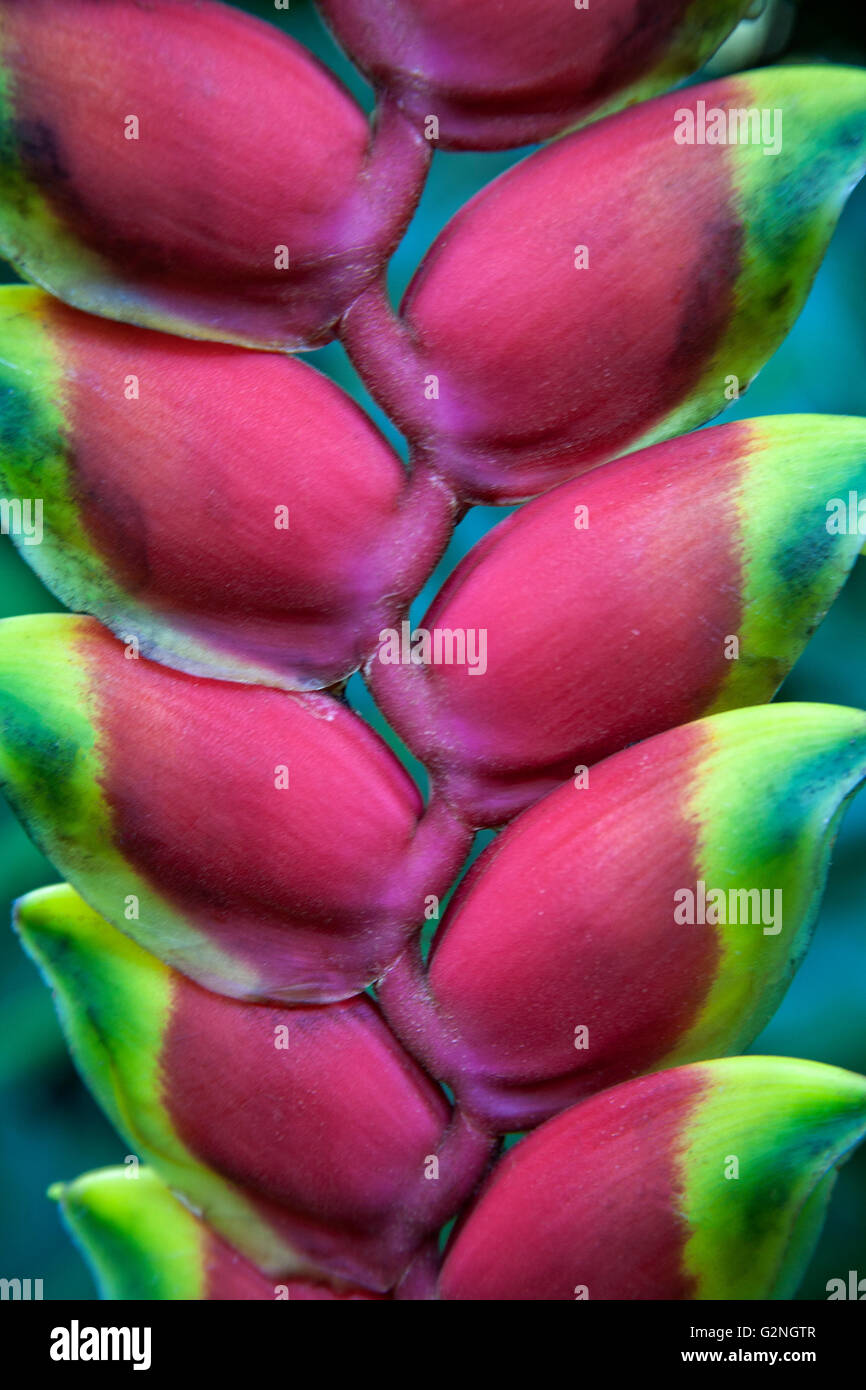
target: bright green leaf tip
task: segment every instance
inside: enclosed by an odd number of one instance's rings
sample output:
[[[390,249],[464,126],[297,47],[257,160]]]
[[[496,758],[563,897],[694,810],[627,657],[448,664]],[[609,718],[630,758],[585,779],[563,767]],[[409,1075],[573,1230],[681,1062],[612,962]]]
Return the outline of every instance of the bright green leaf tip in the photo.
[[[692,1233],[684,1253],[701,1299],[789,1299],[794,1293],[815,1248],[837,1170],[866,1135],[866,1077],[822,1063],[777,1057],[749,1056],[712,1061],[695,1067],[704,1088],[682,1146],[683,1210]]]
[[[12,924],[23,946],[53,992],[58,1015],[78,1069],[116,1128],[134,1143],[144,1117],[150,1129],[162,1119],[157,1072],[163,1030],[169,1005],[171,970],[105,921],[67,884],[57,884],[28,894],[14,903]]]
[[[199,1221],[174,1195],[151,1168],[113,1167],[87,1173],[69,1183],[54,1183],[48,1192],[60,1205],[63,1222],[90,1267],[102,1298],[113,1300],[194,1300],[202,1298],[206,1231]]]

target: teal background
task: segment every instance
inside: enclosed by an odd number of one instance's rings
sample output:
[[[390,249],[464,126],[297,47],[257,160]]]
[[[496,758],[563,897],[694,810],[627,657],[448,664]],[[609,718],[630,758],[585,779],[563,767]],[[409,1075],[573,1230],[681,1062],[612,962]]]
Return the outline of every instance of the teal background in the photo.
[[[88,1271],[62,1231],[55,1210],[44,1194],[50,1182],[123,1160],[126,1148],[103,1119],[72,1069],[46,989],[8,931],[0,933],[0,1130],[0,1222],[3,1276],[43,1278],[46,1299],[95,1297]],[[863,906],[866,895],[866,794],[852,804],[840,833],[815,942],[781,1009],[752,1050],[811,1058],[866,1073],[866,935]],[[745,397],[726,413],[725,419],[796,411],[866,415],[866,182],[852,197],[805,309],[792,334]],[[846,588],[786,684],[780,698],[866,706],[866,560],[860,560]],[[491,155],[437,155],[421,206],[391,268],[391,287],[397,297],[438,230],[469,197],[525,151]],[[824,1299],[826,1281],[855,1269],[866,1277],[866,1152],[862,1152],[842,1170],[826,1228],[799,1297]],[[856,32],[855,6],[829,1],[803,7],[786,51],[799,56],[824,56],[866,64],[864,37]],[[0,913],[6,918],[11,900],[58,877],[0,801]],[[270,0],[239,6],[285,28],[333,67],[367,107],[370,92],[325,33],[307,0],[292,0],[290,12],[276,11]],[[0,615],[57,610],[58,605],[19,558],[7,539],[0,537]],[[504,514],[480,507],[465,517],[440,568],[412,611],[419,618],[442,579],[471,544]],[[399,448],[403,443],[366,395],[340,347],[332,346],[308,356],[365,404]],[[382,723],[358,677],[348,687],[355,706],[382,729]]]

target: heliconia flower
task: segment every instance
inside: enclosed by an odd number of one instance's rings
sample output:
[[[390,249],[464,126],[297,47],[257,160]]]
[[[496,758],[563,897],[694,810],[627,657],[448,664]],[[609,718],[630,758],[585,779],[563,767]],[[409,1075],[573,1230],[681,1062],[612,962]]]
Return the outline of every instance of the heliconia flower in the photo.
[[[862,546],[857,499],[866,495],[866,420],[815,415],[765,418],[719,426],[654,446],[562,486],[529,504],[485,536],[454,571],[415,632],[430,633],[431,655],[450,633],[473,635],[466,662],[416,664],[395,661],[384,644],[369,662],[369,681],[385,715],[467,818],[480,825],[497,824],[531,803],[577,770],[655,733],[721,710],[769,700],[847,578]]]
[[[833,706],[785,703],[728,712],[661,734],[592,768],[585,781],[567,783],[514,821],[476,862],[445,914],[425,976],[409,952],[380,986],[379,996],[387,1015],[414,1053],[452,1087],[462,1107],[478,1121],[499,1132],[524,1129],[593,1092],[645,1072],[745,1049],[773,1014],[809,942],[842,809],[866,776],[866,712]]]
[[[866,72],[842,67],[781,66],[718,81],[656,99],[562,139],[511,168],[463,208],[440,235],[409,287],[399,318],[391,313],[381,282],[357,300],[340,330],[361,374],[430,467],[454,481],[467,499],[500,502],[528,497],[623,453],[687,431],[713,417],[744,390],[796,319],[847,195],[866,167]]]
[[[92,1270],[101,1297],[108,1300],[162,1300],[213,1301],[290,1300],[295,1301],[369,1300],[379,1296],[364,1290],[336,1288],[328,1284],[295,1279],[279,1284],[229,1246],[172,1193],[152,1169],[115,1167],[88,1173],[71,1182],[54,1184],[49,1193],[58,1202],[66,1225]]]
[[[381,629],[392,626],[436,563],[450,536],[452,498],[425,472],[410,480],[397,456],[359,408],[334,383],[293,358],[216,344],[191,342],[81,314],[31,287],[0,288],[0,487],[30,510],[30,526],[11,531],[24,558],[68,607],[97,615],[126,641],[134,634],[144,654],[195,674],[296,688],[324,687],[344,679],[375,648]]]
[[[302,47],[272,26],[210,0],[73,0],[0,0],[0,251],[20,272],[68,302],[99,314],[183,334],[284,349],[326,342],[339,315],[385,263],[411,215],[429,164],[430,145],[390,100],[382,103],[371,133],[365,115],[337,79]]]
[[[440,1278],[439,1297],[451,1300],[742,1300],[791,1298],[819,1236],[838,1168],[866,1132],[866,1078],[815,1062],[752,1056],[709,1062],[655,1074],[609,1090],[551,1120],[505,1155],[449,1249]]]
[[[54,991],[59,1017],[76,1064],[102,1107],[133,1150],[219,1234],[265,1274],[306,1277],[321,1271],[380,1292],[395,1284],[416,1250],[456,1209],[481,1174],[491,1143],[452,1114],[444,1095],[395,1040],[373,1002],[367,996],[329,1006],[288,1008],[243,1002],[211,993],[164,965],[96,915],[68,886],[62,885],[32,893],[16,904],[15,923],[23,944]]]
[[[445,149],[500,149],[545,139],[576,123],[665,89],[699,68],[746,13],[752,0],[674,0],[649,8],[635,0],[577,0],[509,0],[507,18],[497,0],[389,0],[318,0],[319,8],[352,58],[376,86],[394,95],[420,128],[430,129],[429,138]]]
[[[419,791],[389,749],[349,707],[324,694],[288,694],[259,687],[190,677],[138,657],[91,618],[44,614],[0,623],[0,783],[35,841],[94,908],[161,958],[208,986],[232,995],[299,1001],[328,1001],[356,993],[378,977],[424,920],[425,898],[443,894],[465,855],[470,836],[441,805],[423,812]]]

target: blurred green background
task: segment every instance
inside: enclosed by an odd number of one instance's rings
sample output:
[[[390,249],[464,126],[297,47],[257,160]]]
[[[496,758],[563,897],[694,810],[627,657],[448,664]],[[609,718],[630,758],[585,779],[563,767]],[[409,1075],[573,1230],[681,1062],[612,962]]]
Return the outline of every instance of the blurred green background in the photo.
[[[61,1229],[55,1208],[43,1194],[51,1181],[70,1178],[90,1168],[123,1161],[126,1150],[80,1084],[66,1052],[48,994],[8,931],[0,932],[0,996],[3,1024],[0,1036],[0,1275],[43,1278],[46,1299],[89,1299],[96,1296],[88,1272]],[[815,942],[779,1013],[752,1051],[807,1057],[866,1073],[866,939],[863,904],[866,899],[866,798],[864,794],[849,810],[838,841]],[[799,323],[744,399],[728,412],[726,418],[790,412],[821,412],[866,415],[866,182],[851,199]],[[846,588],[783,689],[781,698],[866,706],[866,560],[861,560]],[[780,45],[783,56],[832,58],[866,65],[863,7],[844,0],[805,4],[785,23],[784,4],[778,24],[742,31],[725,61],[736,66],[754,65],[759,41],[766,60]],[[399,295],[428,245],[451,215],[477,190],[526,151],[495,155],[438,155],[419,210],[391,268],[392,290]],[[841,1171],[827,1225],[799,1297],[826,1298],[825,1282],[855,1268],[866,1277],[866,1150]],[[58,878],[0,801],[0,910],[5,918],[15,897]],[[238,6],[282,27],[318,54],[369,108],[371,94],[328,37],[307,0],[291,0],[290,11],[277,11],[270,0]],[[17,556],[8,540],[0,537],[0,616],[57,609],[57,604]],[[432,593],[462,553],[504,513],[481,507],[465,517],[440,568],[412,611],[420,618]],[[309,358],[362,401],[398,446],[402,443],[368,398],[340,348],[332,345]],[[348,687],[354,704],[381,729],[382,723],[358,677]]]

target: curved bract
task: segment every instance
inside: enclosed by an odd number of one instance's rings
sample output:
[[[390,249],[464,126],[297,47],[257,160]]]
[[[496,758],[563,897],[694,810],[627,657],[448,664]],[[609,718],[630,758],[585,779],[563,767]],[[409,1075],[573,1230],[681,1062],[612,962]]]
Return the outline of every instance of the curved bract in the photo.
[[[363,377],[416,444],[427,466],[451,479],[469,501],[506,502],[531,496],[619,455],[698,426],[716,415],[745,388],[788,332],[800,311],[847,195],[866,168],[866,74],[859,69],[797,66],[765,69],[658,98],[545,147],[502,175],[463,208],[436,240],[408,290],[398,319],[386,307],[380,285],[360,297],[340,330]],[[707,141],[708,125],[712,127],[725,143]]]
[[[180,339],[83,315],[29,286],[0,288],[0,486],[8,496],[40,500],[40,535],[13,534],[22,555],[67,607],[96,615],[126,642],[135,637],[143,654],[189,673],[297,689],[329,686],[347,677],[375,647],[380,630],[394,623],[432,569],[450,535],[451,498],[425,474],[410,480],[392,449],[357,406],[332,382],[294,358]]]
[[[58,1203],[66,1226],[90,1266],[103,1300],[261,1301],[265,1300],[314,1301],[373,1299],[378,1296],[359,1289],[337,1288],[325,1283],[291,1279],[281,1286],[226,1243],[172,1193],[151,1168],[137,1166],[102,1169],[51,1187],[50,1194]]]
[[[771,698],[842,587],[864,543],[856,524],[840,527],[835,519],[852,492],[866,495],[866,421],[817,415],[762,418],[720,426],[654,446],[571,482],[534,501],[489,532],[455,569],[417,627],[443,643],[446,633],[483,634],[484,671],[465,664],[396,664],[383,644],[368,664],[368,677],[381,709],[466,818],[479,825],[497,825],[577,771],[643,738],[716,711],[763,702]]]
[[[615,1087],[551,1120],[506,1155],[447,1252],[438,1290],[441,1298],[464,1300],[742,1300],[790,1297],[811,1255],[838,1168],[866,1132],[866,1078],[816,1063],[772,1057],[743,1057],[680,1068]]]
[[[401,235],[423,183],[430,149],[391,104],[383,107],[372,133],[364,114],[336,79],[302,47],[267,24],[210,0],[110,0],[4,0],[0,7],[0,250],[16,269],[60,298],[94,313],[192,336],[285,349],[326,342],[339,315],[382,266]]]
[[[196,679],[144,660],[91,619],[62,615],[7,620],[0,625],[0,776],[5,792],[37,843],[98,911],[153,952],[193,978],[230,995],[304,1002],[340,999],[361,991],[387,967],[422,921],[425,895],[444,891],[466,852],[468,835],[435,807],[422,816],[421,796],[391,752],[348,707],[326,695],[293,695],[246,685]]]
[[[773,1014],[807,947],[820,902],[841,810],[866,776],[866,712],[829,706],[785,704],[729,712],[681,727],[628,749],[591,769],[585,781],[565,784],[515,820],[477,861],[451,903],[434,941],[426,977],[406,980],[411,959],[398,963],[379,995],[408,1045],[448,1082],[467,1111],[498,1132],[525,1129],[588,1094],[646,1071],[745,1049]]]
[[[55,993],[60,1020],[83,1078],[120,1132],[169,1185],[179,1191],[212,1228],[268,1275],[308,1276],[320,1271],[382,1291],[396,1283],[418,1246],[449,1215],[466,1190],[464,1173],[451,1174],[443,1144],[451,1113],[443,1095],[395,1041],[372,1002],[364,998],[317,1008],[279,1008],[236,1001],[201,989],[114,930],[62,884],[30,895],[16,904],[15,928]],[[440,1154],[441,1182],[426,1182],[425,1167]]]
[[[575,124],[654,94],[687,76],[709,57],[747,11],[751,0],[670,0],[649,7],[640,0],[509,0],[507,10],[496,0],[317,0],[320,10],[347,51],[374,83],[394,96],[420,129],[435,116],[435,140],[443,149],[497,149],[544,140]]]

